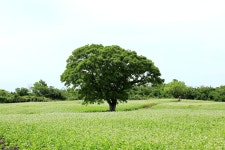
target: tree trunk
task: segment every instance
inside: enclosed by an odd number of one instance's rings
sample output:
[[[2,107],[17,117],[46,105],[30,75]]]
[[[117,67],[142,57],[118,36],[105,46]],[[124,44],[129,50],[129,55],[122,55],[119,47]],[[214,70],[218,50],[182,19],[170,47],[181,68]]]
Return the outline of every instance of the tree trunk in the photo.
[[[112,101],[107,101],[109,105],[109,111],[113,112],[116,111],[117,100],[110,100]]]

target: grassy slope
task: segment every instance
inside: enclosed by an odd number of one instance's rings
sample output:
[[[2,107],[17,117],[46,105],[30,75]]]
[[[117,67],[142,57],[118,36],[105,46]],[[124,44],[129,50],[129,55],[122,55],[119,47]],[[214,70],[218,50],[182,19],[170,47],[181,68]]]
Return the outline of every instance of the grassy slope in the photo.
[[[99,105],[91,105],[85,106],[81,105],[81,101],[50,102],[42,103],[0,104],[0,137],[4,136],[5,139],[4,146],[10,145],[12,147],[18,146],[22,149],[225,149],[225,103],[221,103],[202,101],[186,101],[178,102],[174,100],[148,100],[146,101],[130,101],[126,103],[118,105],[118,112],[113,113],[109,112],[102,112],[108,109],[107,104]],[[143,107],[148,104],[157,104],[150,109],[142,109],[131,111],[122,111],[125,110],[130,110]]]

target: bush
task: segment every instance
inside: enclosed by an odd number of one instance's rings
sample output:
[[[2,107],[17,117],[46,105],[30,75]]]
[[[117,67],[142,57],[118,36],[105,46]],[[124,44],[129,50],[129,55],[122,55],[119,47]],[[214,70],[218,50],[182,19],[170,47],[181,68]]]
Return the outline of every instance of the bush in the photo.
[[[11,95],[10,97],[6,97],[0,96],[0,103],[12,103],[27,102],[42,102],[51,101],[51,99],[44,97],[39,97],[31,95],[25,96]]]
[[[216,88],[215,89],[214,91],[210,93],[213,100],[218,101],[220,101],[225,102],[225,86],[221,86]]]
[[[11,100],[13,96],[10,92],[4,90],[0,90],[0,102],[3,103],[8,102],[6,101],[11,101]]]

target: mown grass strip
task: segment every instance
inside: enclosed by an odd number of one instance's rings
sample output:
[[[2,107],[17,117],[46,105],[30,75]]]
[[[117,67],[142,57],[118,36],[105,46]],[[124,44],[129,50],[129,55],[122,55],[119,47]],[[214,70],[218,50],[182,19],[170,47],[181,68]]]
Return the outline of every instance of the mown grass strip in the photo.
[[[84,112],[105,112],[109,110],[107,102],[100,105],[96,104],[82,105],[82,101],[59,101],[57,102],[34,102],[24,103],[4,104],[0,104],[0,114],[31,114],[50,113],[58,113],[63,112],[61,113],[69,112],[67,113]],[[140,109],[144,107],[146,106],[144,105],[151,105],[152,103],[151,101],[145,100],[139,101],[129,101],[126,103],[122,103],[118,104],[116,111],[130,111]]]

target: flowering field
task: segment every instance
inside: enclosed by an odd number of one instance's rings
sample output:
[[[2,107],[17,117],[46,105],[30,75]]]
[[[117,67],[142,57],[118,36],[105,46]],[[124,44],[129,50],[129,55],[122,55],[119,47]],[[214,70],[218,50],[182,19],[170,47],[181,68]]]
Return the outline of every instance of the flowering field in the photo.
[[[204,101],[183,100],[181,103],[176,100],[159,100],[131,101],[127,103],[119,104],[117,108],[117,112],[107,112],[108,104],[96,105],[81,105],[82,101],[69,101],[33,103],[0,104],[0,149],[8,148],[15,149],[49,149],[54,150],[59,149],[66,150],[81,149],[90,150],[95,149],[99,150],[114,149],[166,149],[225,149],[225,103]]]

